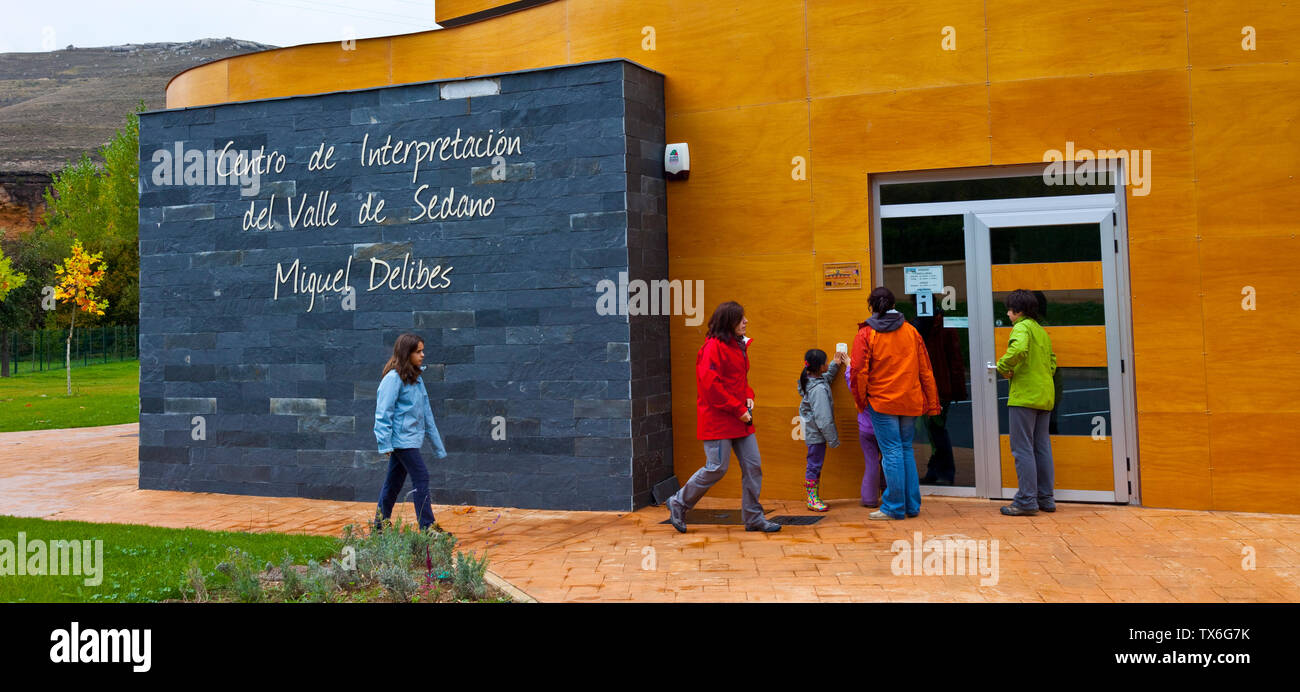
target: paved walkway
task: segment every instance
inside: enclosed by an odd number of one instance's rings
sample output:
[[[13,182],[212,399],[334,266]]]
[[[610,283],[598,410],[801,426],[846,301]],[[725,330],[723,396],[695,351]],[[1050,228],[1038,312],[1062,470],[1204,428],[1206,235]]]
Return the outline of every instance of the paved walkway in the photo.
[[[788,526],[776,534],[746,533],[741,526],[695,525],[683,536],[664,523],[666,509],[651,507],[633,513],[573,512],[434,506],[440,523],[471,549],[489,551],[492,571],[541,601],[1071,601],[1300,602],[1300,516],[1154,509],[1061,503],[1057,513],[1029,518],[1004,517],[997,512],[999,503],[975,499],[926,497],[920,517],[900,522],[871,522],[854,500],[831,501],[832,510],[815,526]],[[67,520],[133,523],[218,530],[269,531],[338,535],[345,524],[367,520],[374,505],[366,503],[137,490],[136,424],[92,428],[0,434],[0,514]],[[905,553],[913,574],[895,574],[902,562],[894,541],[913,543],[919,539],[985,541],[986,557],[997,556],[996,571],[991,560],[963,563],[974,570],[959,574],[950,559],[947,576],[932,573],[942,565],[937,552],[925,546]],[[811,515],[799,502],[766,502],[779,515]],[[706,499],[700,507],[733,508],[737,501]],[[414,517],[408,502],[394,514],[408,521]]]

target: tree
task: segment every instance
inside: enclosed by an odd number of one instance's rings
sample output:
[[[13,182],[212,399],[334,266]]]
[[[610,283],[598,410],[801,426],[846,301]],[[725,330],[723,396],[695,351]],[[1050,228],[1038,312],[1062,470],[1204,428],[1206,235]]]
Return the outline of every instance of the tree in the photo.
[[[27,282],[14,284],[6,297],[0,301],[0,377],[9,377],[11,332],[45,327],[47,317],[54,314],[42,308],[53,307],[53,298],[45,288],[53,286],[53,268],[60,256],[66,255],[66,249],[62,249],[63,255],[59,254],[62,243],[47,234],[33,230],[25,233],[0,233],[0,254],[10,260],[14,272],[25,275]]]
[[[129,113],[126,124],[99,152],[104,161],[102,168],[96,165],[85,152],[73,163],[54,175],[53,184],[45,192],[46,212],[38,228],[49,233],[51,242],[64,245],[65,251],[55,256],[64,257],[73,240],[80,240],[88,250],[100,253],[115,270],[103,283],[100,292],[112,308],[106,317],[117,325],[138,323],[139,267],[138,240],[138,156],[139,122],[137,113]],[[145,109],[142,101],[137,110]]]
[[[15,271],[12,266],[11,259],[5,255],[2,248],[0,248],[0,302],[3,302],[12,290],[25,284],[27,277],[24,273]]]
[[[96,298],[94,291],[104,279],[106,267],[102,260],[102,253],[89,254],[85,252],[80,240],[76,240],[71,249],[71,255],[54,269],[59,281],[55,288],[55,299],[72,305],[72,312],[65,350],[65,364],[67,380],[67,394],[71,396],[70,373],[70,348],[77,311],[81,311],[93,315],[103,315],[108,305],[107,301]],[[97,261],[100,265],[97,269],[93,266]]]

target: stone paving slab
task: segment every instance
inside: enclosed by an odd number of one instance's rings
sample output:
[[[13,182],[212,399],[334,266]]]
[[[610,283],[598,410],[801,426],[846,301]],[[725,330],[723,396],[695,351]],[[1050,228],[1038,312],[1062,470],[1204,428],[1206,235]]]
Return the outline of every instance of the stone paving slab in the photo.
[[[1060,503],[1058,513],[1008,518],[998,513],[999,501],[931,496],[924,498],[920,517],[898,522],[872,522],[855,500],[832,500],[826,517],[812,526],[789,526],[774,534],[749,533],[739,526],[695,525],[684,536],[665,523],[666,510],[654,506],[633,513],[544,511],[510,508],[434,506],[440,524],[457,535],[465,549],[488,552],[493,572],[539,601],[767,602],[790,601],[851,602],[1300,602],[1300,516]],[[339,535],[346,524],[363,522],[374,513],[370,503],[138,490],[136,424],[0,434],[0,514],[60,520],[131,523],[180,528]],[[951,560],[946,574],[926,573],[925,556],[942,561],[923,541],[949,539],[983,541],[989,556],[996,540],[997,571],[957,573]],[[895,574],[902,559],[895,541],[923,545],[915,559],[922,574]],[[778,516],[811,514],[798,502],[766,501]],[[705,498],[701,508],[734,508],[736,500]],[[413,521],[410,504],[399,505],[393,516]],[[383,479],[375,476],[376,495]]]

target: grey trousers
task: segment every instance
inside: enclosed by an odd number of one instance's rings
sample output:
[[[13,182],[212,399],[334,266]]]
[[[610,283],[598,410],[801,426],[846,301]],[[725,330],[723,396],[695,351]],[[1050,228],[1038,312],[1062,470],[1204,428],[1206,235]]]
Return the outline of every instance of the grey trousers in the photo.
[[[731,454],[734,449],[742,471],[742,518],[746,527],[764,524],[764,517],[759,500],[762,481],[761,460],[755,434],[741,438],[703,441],[706,458],[705,466],[696,471],[675,495],[669,499],[685,511],[693,508],[709,489],[725,475],[728,469]]]
[[[1012,504],[1022,509],[1037,509],[1041,507],[1053,507],[1055,503],[1053,492],[1054,470],[1049,432],[1051,412],[1019,406],[1008,406],[1008,419],[1010,443],[1018,479],[1018,490]]]

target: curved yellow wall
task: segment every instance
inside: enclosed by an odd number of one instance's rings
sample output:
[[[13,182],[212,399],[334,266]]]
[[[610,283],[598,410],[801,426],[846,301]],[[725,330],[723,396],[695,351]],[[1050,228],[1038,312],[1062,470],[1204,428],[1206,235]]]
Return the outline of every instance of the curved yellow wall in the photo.
[[[869,173],[1034,162],[1068,140],[1089,149],[1152,149],[1151,194],[1128,199],[1142,500],[1149,506],[1300,512],[1300,455],[1294,443],[1300,412],[1293,374],[1300,370],[1300,319],[1296,319],[1300,170],[1300,49],[1298,4],[1273,1],[1078,0],[1063,7],[1035,0],[876,0],[868,6],[855,0],[559,1],[453,29],[357,42],[356,52],[324,43],[236,57],[181,73],[168,88],[169,107],[435,80],[625,56],[666,75],[667,139],[692,143],[691,180],[669,185],[671,278],[705,280],[707,305],[733,298],[748,306],[766,496],[793,498],[800,493],[805,447],[790,436],[798,400],[793,383],[804,350],[848,340],[865,313],[864,292],[821,292],[818,269],[824,261],[869,261]],[[704,331],[674,322],[672,333],[676,473],[683,479],[703,462],[694,436],[694,355]],[[860,481],[861,453],[848,443],[828,453],[823,496],[853,497]],[[836,387],[840,431],[853,431],[855,413],[845,389]],[[730,474],[715,492],[738,496],[739,474]],[[809,161],[806,181],[791,178],[796,155]],[[1244,286],[1257,290],[1257,310],[1241,309]],[[1241,50],[1244,26],[1255,28],[1256,50]],[[955,32],[956,50],[941,50],[944,27]]]

